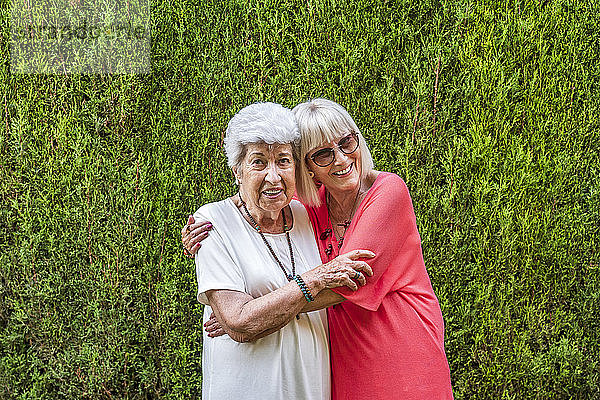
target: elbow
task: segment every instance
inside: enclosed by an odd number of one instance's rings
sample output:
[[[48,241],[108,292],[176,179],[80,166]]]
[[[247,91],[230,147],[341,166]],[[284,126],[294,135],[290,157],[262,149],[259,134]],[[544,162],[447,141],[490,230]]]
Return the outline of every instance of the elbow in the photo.
[[[250,329],[249,325],[244,323],[240,321],[237,321],[227,326],[228,329],[225,329],[229,336],[235,341],[241,343],[246,343],[254,341],[256,334]]]
[[[249,325],[247,322],[240,319],[235,320],[227,321],[226,326],[232,331],[238,334],[245,334],[249,333]]]
[[[258,333],[253,329],[251,324],[247,321],[231,321],[233,322],[226,327],[230,328],[227,330],[230,337],[235,341],[241,343],[246,343],[254,341]]]
[[[255,336],[253,335],[243,333],[233,332],[232,332],[228,335],[232,338],[231,339],[239,343],[247,343],[252,342],[255,340]]]

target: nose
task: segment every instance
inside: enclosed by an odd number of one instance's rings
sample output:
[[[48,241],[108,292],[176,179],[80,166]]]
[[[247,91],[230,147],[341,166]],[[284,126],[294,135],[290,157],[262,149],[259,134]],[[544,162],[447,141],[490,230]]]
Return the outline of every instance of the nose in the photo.
[[[341,151],[338,147],[335,147],[334,150],[334,165],[344,165],[347,159],[348,158],[346,154]]]
[[[276,165],[270,165],[267,169],[267,173],[265,179],[268,182],[272,184],[278,183],[281,181],[281,177],[279,171],[279,170]]]

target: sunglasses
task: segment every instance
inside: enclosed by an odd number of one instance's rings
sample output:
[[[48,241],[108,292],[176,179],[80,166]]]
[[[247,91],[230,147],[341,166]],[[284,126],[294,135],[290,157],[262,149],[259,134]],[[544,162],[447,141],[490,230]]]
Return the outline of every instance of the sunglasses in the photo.
[[[331,148],[325,148],[317,151],[309,157],[317,166],[324,167],[328,166],[335,161],[335,147]],[[351,132],[350,134],[340,139],[336,147],[344,154],[350,154],[354,152],[358,147],[359,143],[358,134],[355,132]]]

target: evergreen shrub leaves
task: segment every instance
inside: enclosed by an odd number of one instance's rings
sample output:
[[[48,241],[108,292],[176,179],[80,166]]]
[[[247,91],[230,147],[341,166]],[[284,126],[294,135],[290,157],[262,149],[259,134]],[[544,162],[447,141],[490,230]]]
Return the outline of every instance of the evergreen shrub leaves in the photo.
[[[233,194],[235,189],[220,146],[226,123],[238,109],[255,101],[274,101],[290,107],[314,97],[327,97],[345,105],[367,138],[378,168],[400,174],[411,190],[426,263],[445,318],[447,352],[456,399],[600,399],[600,253],[600,133],[599,6],[587,1],[494,1],[482,3],[463,1],[204,1],[179,0],[152,4],[152,74],[142,75],[19,75],[10,72],[10,2],[0,2],[0,353],[0,398],[201,398],[202,307],[196,302],[194,265],[181,255],[180,230],[188,214],[203,204]]]

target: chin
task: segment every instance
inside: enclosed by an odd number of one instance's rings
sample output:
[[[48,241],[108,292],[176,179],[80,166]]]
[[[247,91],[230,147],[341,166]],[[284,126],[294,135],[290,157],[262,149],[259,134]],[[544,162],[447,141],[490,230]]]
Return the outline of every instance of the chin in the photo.
[[[276,211],[280,210],[290,203],[291,199],[291,197],[287,198],[274,200],[268,200],[264,201],[261,203],[261,207],[265,210],[272,211]]]
[[[285,204],[279,204],[275,205],[269,204],[270,205],[265,205],[261,206],[262,209],[269,212],[274,212],[279,211],[284,208]]]
[[[351,175],[340,179],[340,183],[345,187],[353,187],[359,184],[360,184],[360,176],[357,174],[359,173],[355,173]]]

